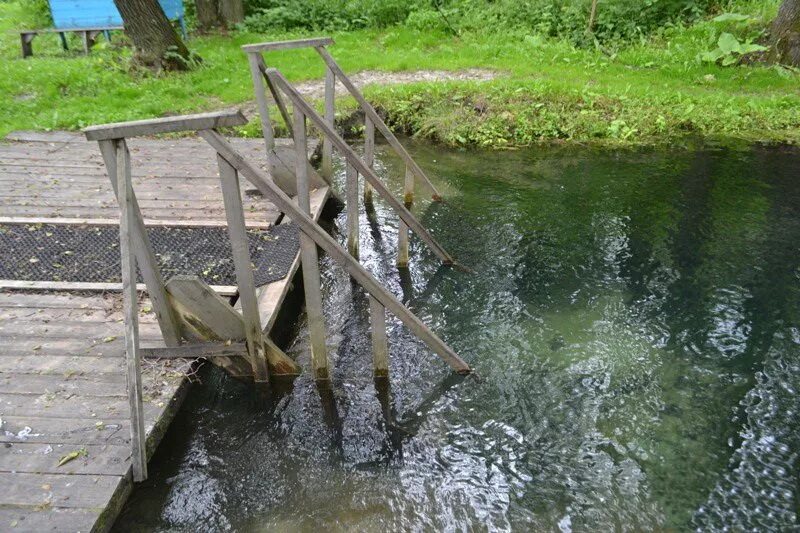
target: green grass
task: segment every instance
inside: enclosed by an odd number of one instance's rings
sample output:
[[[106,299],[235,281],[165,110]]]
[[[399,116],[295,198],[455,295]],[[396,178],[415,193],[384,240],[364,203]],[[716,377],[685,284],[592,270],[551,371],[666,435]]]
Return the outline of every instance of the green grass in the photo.
[[[721,67],[701,62],[697,55],[714,47],[721,25],[705,20],[687,28],[670,28],[644,42],[624,46],[613,52],[581,48],[533,35],[490,33],[464,35],[458,38],[434,32],[420,32],[401,27],[336,34],[332,52],[345,71],[490,68],[500,75],[491,82],[422,83],[403,86],[370,87],[365,91],[369,99],[384,110],[396,128],[451,144],[510,147],[554,140],[618,144],[671,142],[686,136],[800,142],[800,75],[794,71],[766,66]],[[252,100],[252,89],[242,43],[301,37],[297,34],[212,36],[191,39],[189,46],[204,59],[202,66],[191,72],[158,76],[130,69],[130,50],[121,43],[100,44],[90,57],[61,51],[56,35],[38,36],[34,41],[34,58],[20,60],[18,36],[9,31],[31,24],[17,1],[0,3],[0,136],[17,129],[78,129],[91,124],[208,110]],[[324,69],[314,51],[271,52],[265,59],[293,81],[321,78]],[[752,27],[764,27],[774,14],[777,1],[737,3],[736,10],[753,15]],[[340,118],[354,109],[354,103],[345,99],[339,106]],[[257,134],[256,126],[242,128],[242,134]]]

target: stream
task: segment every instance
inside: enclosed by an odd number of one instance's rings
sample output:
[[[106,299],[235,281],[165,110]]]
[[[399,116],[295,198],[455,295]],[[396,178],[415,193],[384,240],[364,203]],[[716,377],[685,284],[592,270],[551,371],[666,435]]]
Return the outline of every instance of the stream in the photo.
[[[306,369],[291,393],[266,399],[207,364],[150,465],[150,479],[137,486],[114,527],[115,531],[500,531],[783,530],[797,527],[800,424],[800,149],[788,147],[702,145],[695,148],[608,150],[579,147],[545,147],[513,152],[458,151],[412,142],[409,150],[442,191],[446,203],[427,202],[421,187],[413,210],[434,235],[471,273],[441,266],[421,241],[412,238],[410,269],[401,274],[395,266],[398,220],[379,200],[372,218],[361,208],[361,262],[477,370],[478,377],[459,378],[393,317],[388,320],[392,388],[378,391],[373,384],[367,298],[326,255],[321,266],[333,386],[321,396],[309,376],[307,332],[302,315],[288,353]],[[375,164],[397,193],[401,191],[402,163],[379,144]],[[337,218],[333,235],[343,243],[344,215]]]

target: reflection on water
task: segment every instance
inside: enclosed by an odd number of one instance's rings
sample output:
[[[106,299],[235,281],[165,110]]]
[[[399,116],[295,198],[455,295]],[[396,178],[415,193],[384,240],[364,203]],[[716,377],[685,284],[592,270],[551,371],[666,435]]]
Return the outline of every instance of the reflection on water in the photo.
[[[475,273],[442,268],[420,242],[412,242],[411,270],[403,277],[394,268],[397,222],[380,203],[373,221],[362,212],[361,260],[476,369],[480,378],[457,379],[395,320],[390,321],[391,391],[376,390],[372,381],[367,299],[327,257],[321,260],[333,378],[331,390],[321,395],[305,373],[284,397],[263,399],[214,368],[208,368],[156,456],[151,479],[138,488],[115,527],[119,530],[467,530],[604,530],[788,528],[795,525],[800,432],[800,151],[786,148],[706,149],[690,151],[600,151],[554,148],[518,153],[461,153],[415,145],[413,152],[443,187],[447,203],[414,207],[440,241]],[[308,368],[306,331],[302,323],[291,351]],[[402,176],[400,163],[384,152],[378,161],[382,174]]]

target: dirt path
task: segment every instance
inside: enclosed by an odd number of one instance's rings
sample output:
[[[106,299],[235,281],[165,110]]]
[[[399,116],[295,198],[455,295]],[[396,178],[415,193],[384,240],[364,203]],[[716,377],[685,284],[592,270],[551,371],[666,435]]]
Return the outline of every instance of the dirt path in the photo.
[[[369,85],[385,85],[404,84],[420,82],[453,81],[486,81],[494,79],[499,76],[498,72],[486,69],[479,69],[475,68],[460,71],[426,70],[399,72],[371,71],[362,71],[349,76],[351,80],[360,90]],[[311,80],[294,85],[302,95],[309,99],[324,99],[324,80]],[[248,118],[254,117],[256,113],[256,103],[252,101],[242,105],[242,110]],[[336,97],[348,94],[346,89],[341,83],[337,82],[336,89]]]

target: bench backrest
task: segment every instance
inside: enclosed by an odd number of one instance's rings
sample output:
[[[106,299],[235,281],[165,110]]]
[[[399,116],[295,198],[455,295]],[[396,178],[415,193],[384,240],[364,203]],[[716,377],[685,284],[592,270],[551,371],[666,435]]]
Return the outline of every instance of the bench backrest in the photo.
[[[54,27],[60,29],[105,27],[112,26],[122,26],[122,20],[113,0],[49,0]],[[182,0],[158,0],[166,15],[171,20],[182,19],[184,14]]]

